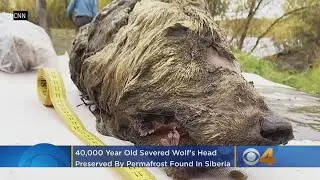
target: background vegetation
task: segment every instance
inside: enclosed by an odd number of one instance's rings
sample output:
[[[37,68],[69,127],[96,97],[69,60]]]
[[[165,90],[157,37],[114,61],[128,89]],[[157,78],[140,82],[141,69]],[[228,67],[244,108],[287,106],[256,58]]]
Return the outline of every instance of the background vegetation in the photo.
[[[70,22],[66,16],[66,12],[67,6],[70,1],[71,0],[45,0],[46,2],[47,15],[47,19],[49,27],[56,28],[73,28],[73,26],[72,22]],[[0,3],[0,11],[11,12],[14,10],[25,10],[29,12],[29,21],[36,23],[37,23],[36,14],[36,1],[38,0],[1,0]],[[100,10],[108,4],[112,0],[97,0],[99,6],[99,10]]]
[[[236,55],[241,65],[243,71],[251,73],[257,74],[271,81],[294,87],[299,90],[313,94],[320,94],[320,65],[310,70],[305,71],[301,72],[283,71],[279,70],[274,63],[265,60],[242,52],[237,52]]]
[[[217,24],[226,31],[229,41],[233,48],[241,64],[244,71],[258,74],[268,79],[294,87],[300,90],[316,94],[320,94],[320,35],[320,0],[207,0],[209,5],[210,11]],[[52,38],[55,49],[60,54],[69,49],[75,35],[72,22],[66,18],[66,8],[70,0],[0,0],[0,11],[11,12],[14,10],[25,10],[29,11],[29,20],[44,27]],[[279,50],[278,52],[259,58],[252,55],[261,43],[266,38],[272,41]],[[276,17],[262,17],[258,15],[264,7],[276,2],[283,1],[283,14]],[[42,25],[39,18],[44,17],[40,15],[37,4],[42,1],[42,5],[46,12],[45,16],[47,23]],[[98,0],[99,10],[106,6],[111,0]],[[249,48],[245,49],[246,45],[246,39],[254,37]]]

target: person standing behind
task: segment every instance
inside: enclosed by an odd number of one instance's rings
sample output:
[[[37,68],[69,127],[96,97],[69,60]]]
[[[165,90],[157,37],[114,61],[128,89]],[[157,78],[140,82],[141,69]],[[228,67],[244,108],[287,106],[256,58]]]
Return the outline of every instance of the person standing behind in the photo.
[[[71,0],[67,8],[67,17],[72,20],[72,15],[74,14],[74,22],[76,29],[77,34],[78,32],[80,27],[89,23],[90,23],[97,14],[98,11],[97,0]]]

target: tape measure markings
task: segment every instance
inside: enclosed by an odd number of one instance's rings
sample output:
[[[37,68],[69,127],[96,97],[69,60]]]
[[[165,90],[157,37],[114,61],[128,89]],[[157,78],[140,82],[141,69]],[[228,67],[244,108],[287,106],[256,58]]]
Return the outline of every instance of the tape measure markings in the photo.
[[[103,146],[105,145],[98,137],[91,133],[87,131],[85,127],[78,117],[74,112],[71,107],[71,106],[67,100],[65,88],[63,84],[63,80],[60,74],[56,69],[50,68],[39,68],[37,76],[37,89],[39,98],[42,104],[48,107],[54,107],[55,109],[62,119],[68,126],[69,130],[84,142],[88,145],[99,146]],[[123,168],[115,168],[117,172],[121,174],[125,179],[132,180],[157,180],[148,170],[143,168],[129,167],[125,167]]]

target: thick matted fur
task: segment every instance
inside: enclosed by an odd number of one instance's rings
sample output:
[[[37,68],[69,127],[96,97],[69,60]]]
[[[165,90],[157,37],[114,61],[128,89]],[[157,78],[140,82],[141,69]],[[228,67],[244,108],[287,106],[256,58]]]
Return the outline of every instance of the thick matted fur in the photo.
[[[70,66],[71,78],[80,90],[96,107],[94,113],[97,118],[97,129],[102,134],[112,136],[138,144],[160,145],[161,139],[167,136],[169,130],[176,130],[180,133],[179,145],[267,145],[284,143],[291,138],[291,134],[284,134],[276,140],[263,137],[260,132],[262,120],[273,115],[261,96],[256,91],[242,76],[240,68],[235,57],[229,47],[224,34],[214,22],[208,12],[205,1],[180,0],[176,1],[144,0],[117,0],[106,6],[90,25],[83,27],[75,40],[71,55]],[[184,169],[167,169],[167,173],[173,177],[184,179],[188,170]]]

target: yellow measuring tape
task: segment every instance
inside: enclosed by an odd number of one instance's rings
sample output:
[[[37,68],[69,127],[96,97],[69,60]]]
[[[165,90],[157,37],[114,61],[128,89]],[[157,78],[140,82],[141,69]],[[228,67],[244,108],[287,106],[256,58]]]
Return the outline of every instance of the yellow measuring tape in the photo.
[[[79,138],[88,145],[99,146],[106,146],[98,137],[87,131],[83,124],[77,116],[73,111],[67,99],[64,85],[63,80],[60,74],[56,69],[50,68],[39,68],[37,75],[37,87],[38,95],[42,104],[48,107],[54,107],[57,112],[63,120],[68,126],[69,129]],[[157,180],[150,172],[143,168],[127,167],[122,168],[115,168],[125,179],[132,180]]]

